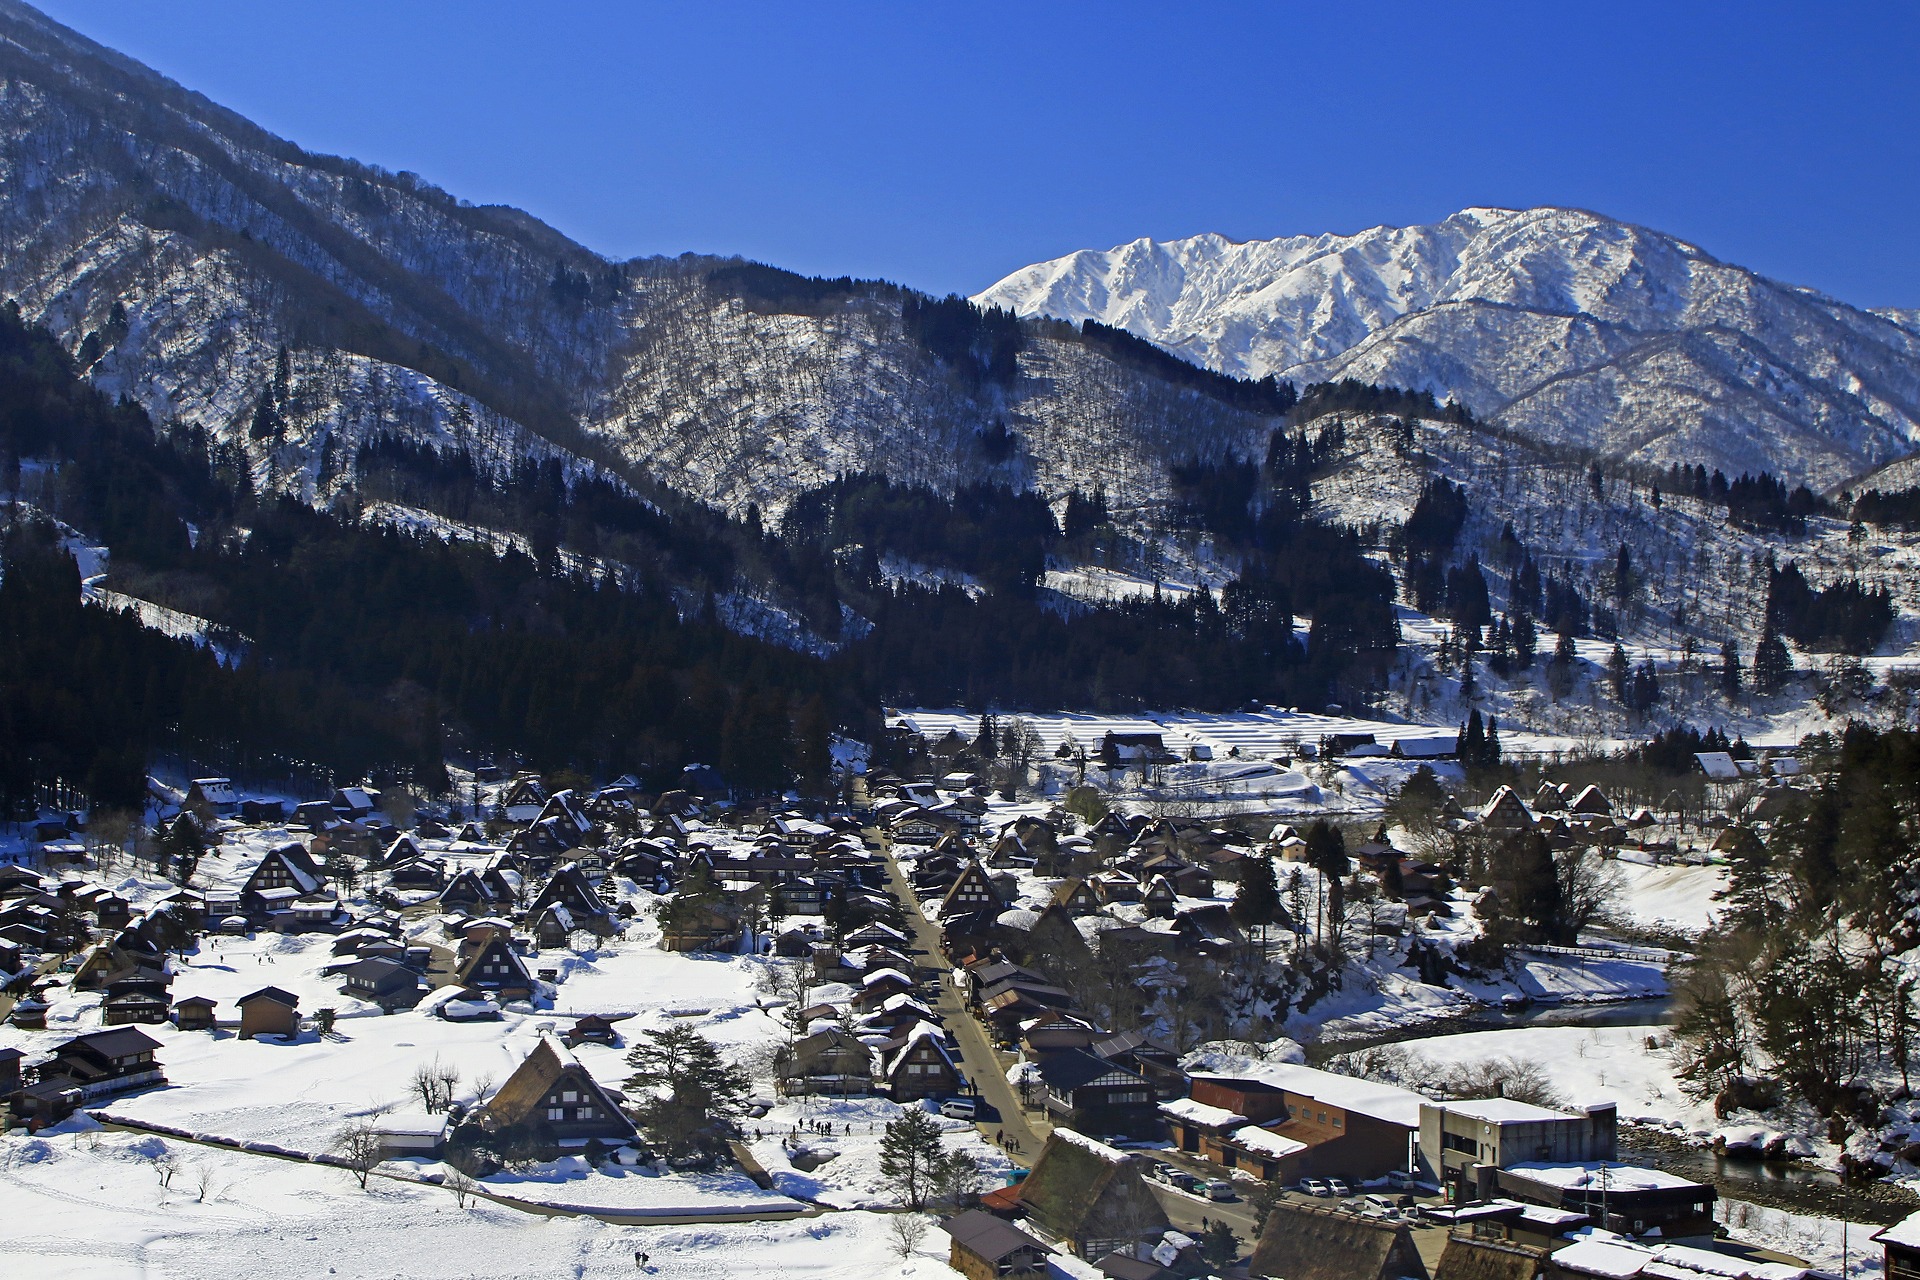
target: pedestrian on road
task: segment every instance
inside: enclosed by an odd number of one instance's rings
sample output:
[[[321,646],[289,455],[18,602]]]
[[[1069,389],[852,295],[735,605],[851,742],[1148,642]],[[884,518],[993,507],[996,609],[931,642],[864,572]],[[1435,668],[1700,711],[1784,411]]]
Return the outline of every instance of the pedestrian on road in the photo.
[[[1006,1145],[1004,1131],[997,1130],[995,1136],[996,1144],[1004,1149]]]

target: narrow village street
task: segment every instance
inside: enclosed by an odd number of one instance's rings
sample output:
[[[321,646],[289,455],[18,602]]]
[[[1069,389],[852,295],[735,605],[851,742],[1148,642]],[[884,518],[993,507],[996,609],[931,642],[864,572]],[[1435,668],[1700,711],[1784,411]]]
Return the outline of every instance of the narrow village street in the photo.
[[[985,1031],[951,983],[940,947],[940,931],[920,907],[912,887],[893,854],[891,844],[882,833],[871,827],[862,833],[869,844],[879,848],[885,859],[891,890],[908,911],[916,950],[925,954],[927,966],[939,970],[939,997],[935,1009],[960,1048],[962,1071],[984,1102],[998,1112],[998,1119],[981,1122],[980,1128],[990,1141],[998,1134],[1018,1145],[1007,1152],[1017,1164],[1030,1167],[1052,1126],[1030,1120],[1021,1110],[1017,1094],[1005,1076],[1011,1063],[995,1052]]]

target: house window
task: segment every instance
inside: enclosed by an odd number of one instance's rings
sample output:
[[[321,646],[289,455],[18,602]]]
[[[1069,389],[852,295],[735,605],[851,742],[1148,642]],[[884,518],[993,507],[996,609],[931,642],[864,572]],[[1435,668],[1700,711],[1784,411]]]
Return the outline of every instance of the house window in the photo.
[[[578,1094],[576,1090],[565,1090],[562,1094],[562,1101],[570,1103],[574,1102],[578,1100]]]
[[[590,1120],[595,1118],[595,1109],[590,1105],[582,1105],[576,1109],[576,1118],[580,1120]]]
[[[1332,1126],[1335,1128],[1343,1128],[1343,1118],[1341,1114],[1335,1113],[1332,1120]]]
[[[550,1121],[563,1121],[566,1117],[566,1112],[564,1107],[555,1106],[547,1108],[547,1119]]]

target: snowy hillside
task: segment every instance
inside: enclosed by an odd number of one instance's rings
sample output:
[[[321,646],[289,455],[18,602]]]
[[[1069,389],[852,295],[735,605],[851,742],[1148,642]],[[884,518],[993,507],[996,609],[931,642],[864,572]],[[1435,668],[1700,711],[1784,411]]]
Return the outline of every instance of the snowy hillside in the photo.
[[[1016,368],[983,382],[958,370],[901,320],[905,289],[873,282],[815,282],[714,257],[611,263],[516,210],[470,205],[412,176],[306,152],[19,5],[0,1],[0,293],[55,333],[99,387],[137,400],[164,429],[192,429],[245,454],[256,486],[320,503],[353,486],[358,445],[384,435],[465,453],[494,474],[515,457],[552,458],[672,489],[739,515],[753,502],[771,517],[799,490],[863,468],[943,489],[993,478],[1051,494],[1103,480],[1118,507],[1163,499],[1168,463],[1261,449],[1269,422],[1030,326]],[[976,441],[1004,427],[1011,447],[985,450]]]
[[[1075,321],[1089,318],[1128,329],[1194,361],[1234,375],[1316,381],[1346,378],[1423,389],[1462,401],[1482,419],[1541,439],[1641,461],[1703,463],[1734,473],[1767,469],[1822,487],[1907,454],[1920,442],[1920,338],[1909,311],[1874,313],[1725,264],[1677,238],[1576,209],[1468,209],[1434,225],[1238,243],[1213,234],[1166,242],[1143,239],[1105,251],[1083,251],[1018,271],[977,295],[977,301]]]

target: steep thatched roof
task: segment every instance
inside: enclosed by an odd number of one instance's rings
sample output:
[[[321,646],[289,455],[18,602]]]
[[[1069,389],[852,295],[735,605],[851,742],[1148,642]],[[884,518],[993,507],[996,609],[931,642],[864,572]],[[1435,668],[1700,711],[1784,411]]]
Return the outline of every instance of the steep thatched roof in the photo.
[[[1434,1272],[1434,1280],[1534,1280],[1547,1271],[1547,1251],[1498,1240],[1452,1236],[1448,1241]]]
[[[597,1102],[601,1110],[600,1120],[608,1131],[632,1136],[632,1125],[621,1112],[615,1100],[568,1051],[558,1045],[549,1037],[544,1036],[529,1055],[486,1104],[485,1109],[494,1123],[502,1127],[539,1121],[539,1109],[556,1084],[563,1082],[581,1094],[583,1100]]]
[[[1066,1128],[1054,1129],[1028,1177],[1019,1184],[1019,1200],[1037,1224],[1059,1238],[1108,1237],[1164,1231],[1168,1224],[1164,1213],[1133,1161],[1123,1153]]]
[[[529,1116],[564,1072],[567,1062],[544,1036],[528,1056],[486,1104],[487,1109],[499,1125],[508,1125],[520,1122]]]
[[[1427,1280],[1428,1272],[1406,1228],[1347,1213],[1283,1202],[1272,1209],[1250,1261],[1250,1276],[1282,1277],[1286,1280],[1398,1280],[1401,1276]]]

